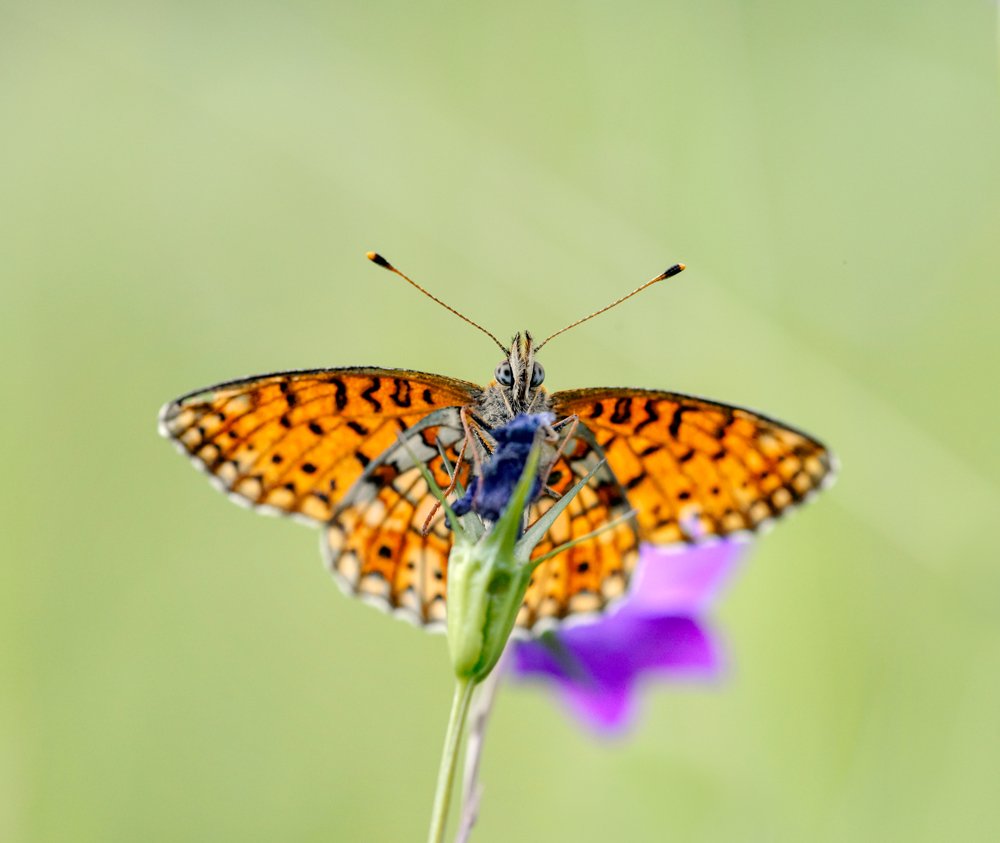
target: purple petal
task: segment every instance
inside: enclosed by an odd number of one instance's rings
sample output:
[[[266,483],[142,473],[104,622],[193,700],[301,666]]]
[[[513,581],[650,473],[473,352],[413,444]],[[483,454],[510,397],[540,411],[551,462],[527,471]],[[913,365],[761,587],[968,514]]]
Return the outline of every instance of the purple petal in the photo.
[[[746,546],[732,542],[716,542],[711,544],[691,547],[681,551],[664,549],[648,544],[641,545],[640,557],[626,600],[620,611],[643,614],[695,614],[701,612],[715,597],[730,573],[735,567]]]
[[[635,703],[629,687],[607,688],[595,691],[570,683],[565,683],[560,686],[560,693],[569,709],[594,731],[609,735],[621,733],[635,720]]]
[[[619,608],[591,623],[570,626],[531,641],[517,642],[512,663],[514,675],[521,678],[538,677],[554,682],[570,710],[595,730],[608,734],[622,731],[635,717],[635,687],[647,677],[666,679],[715,677],[721,670],[720,648],[708,629],[697,618],[713,598],[735,566],[745,546],[728,541],[670,551],[643,544],[629,592]]]
[[[701,678],[715,676],[720,666],[719,649],[708,631],[692,618],[630,616],[618,612],[599,623],[573,627],[534,641],[519,642],[514,652],[513,671],[519,677],[541,676],[554,680],[573,711],[600,731],[618,730],[629,722],[633,709],[631,697],[634,685],[645,676]]]

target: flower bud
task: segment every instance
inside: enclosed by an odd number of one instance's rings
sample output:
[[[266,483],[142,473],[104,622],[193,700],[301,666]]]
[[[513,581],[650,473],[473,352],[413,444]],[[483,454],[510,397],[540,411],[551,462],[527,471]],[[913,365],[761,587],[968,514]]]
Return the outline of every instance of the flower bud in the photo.
[[[456,676],[478,682],[487,676],[497,663],[511,634],[528,585],[533,568],[529,560],[530,550],[518,546],[530,493],[537,480],[540,448],[537,444],[530,451],[520,478],[498,520],[476,542],[466,533],[456,534],[449,560],[448,572],[447,615],[449,648]]]
[[[492,430],[498,448],[485,462],[481,476],[474,478],[467,493],[454,505],[449,504],[427,468],[422,467],[426,481],[444,507],[454,536],[448,564],[447,593],[447,626],[449,649],[456,676],[477,684],[489,674],[500,659],[515,624],[534,569],[542,561],[574,544],[578,539],[547,552],[542,558],[531,560],[532,553],[549,529],[602,464],[598,464],[525,530],[526,510],[541,490],[542,481],[540,471],[543,445],[535,433],[551,424],[552,414],[519,415],[505,426]]]

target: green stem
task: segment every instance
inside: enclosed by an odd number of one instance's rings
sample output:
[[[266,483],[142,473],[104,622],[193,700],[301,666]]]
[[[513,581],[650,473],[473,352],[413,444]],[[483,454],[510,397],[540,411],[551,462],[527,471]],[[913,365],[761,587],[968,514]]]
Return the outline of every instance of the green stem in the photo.
[[[478,818],[479,806],[483,789],[478,779],[479,770],[488,724],[503,672],[503,663],[509,659],[505,652],[495,669],[478,685],[470,707],[470,720],[465,741],[465,756],[459,828],[455,837],[455,843],[468,843],[473,828]]]
[[[429,834],[427,843],[443,843],[455,773],[461,744],[461,740],[475,683],[469,678],[457,678],[440,766]]]

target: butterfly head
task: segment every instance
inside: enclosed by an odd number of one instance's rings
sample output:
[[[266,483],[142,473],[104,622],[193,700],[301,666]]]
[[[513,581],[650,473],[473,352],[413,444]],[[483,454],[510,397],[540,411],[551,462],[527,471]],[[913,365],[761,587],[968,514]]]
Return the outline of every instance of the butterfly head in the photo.
[[[377,265],[397,275],[419,291],[493,340],[507,356],[496,367],[493,381],[480,395],[477,408],[480,415],[492,427],[506,423],[521,413],[549,412],[551,401],[542,385],[545,376],[544,369],[534,358],[535,352],[552,339],[622,303],[653,284],[675,275],[684,270],[684,264],[675,264],[634,290],[601,309],[573,322],[552,334],[536,346],[529,331],[516,334],[508,351],[497,337],[481,325],[475,322],[434,296],[374,251],[366,256]]]
[[[547,394],[542,386],[545,376],[544,368],[534,357],[534,347],[532,335],[526,330],[523,335],[519,333],[515,336],[505,359],[501,360],[494,371],[494,379],[488,389],[501,396],[512,417],[520,413],[545,411],[548,405]]]

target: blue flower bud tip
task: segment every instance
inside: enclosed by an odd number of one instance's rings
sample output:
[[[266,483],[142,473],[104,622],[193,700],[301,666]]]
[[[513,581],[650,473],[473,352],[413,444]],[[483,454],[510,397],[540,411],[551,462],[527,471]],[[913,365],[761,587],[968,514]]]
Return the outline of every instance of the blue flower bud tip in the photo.
[[[543,426],[552,424],[554,417],[550,412],[529,415],[523,414],[517,416],[507,424],[492,430],[491,434],[499,446],[517,443],[529,445],[533,443],[536,432]]]
[[[496,451],[484,462],[481,477],[473,478],[464,496],[452,506],[456,514],[463,515],[472,510],[486,521],[497,522],[511,497],[524,470],[539,428],[551,424],[555,418],[549,413],[516,416],[512,421],[489,432],[497,444]],[[531,493],[531,500],[535,499],[541,491],[541,479],[536,477]]]

